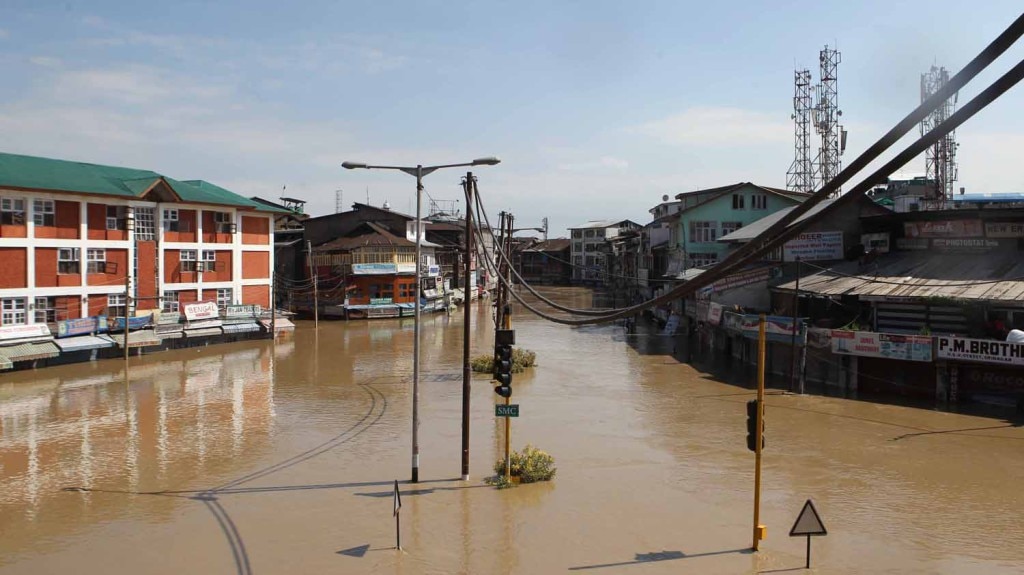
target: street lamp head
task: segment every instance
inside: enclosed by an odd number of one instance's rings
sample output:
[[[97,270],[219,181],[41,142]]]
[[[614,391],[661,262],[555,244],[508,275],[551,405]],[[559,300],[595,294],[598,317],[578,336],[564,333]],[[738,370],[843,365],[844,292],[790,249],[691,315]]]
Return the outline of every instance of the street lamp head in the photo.
[[[483,165],[494,165],[499,164],[501,160],[496,157],[492,156],[490,157],[479,158],[472,161],[472,166]]]
[[[342,163],[342,167],[346,169],[358,169],[362,168],[364,169],[368,167],[366,163],[356,162],[351,162],[347,161]]]

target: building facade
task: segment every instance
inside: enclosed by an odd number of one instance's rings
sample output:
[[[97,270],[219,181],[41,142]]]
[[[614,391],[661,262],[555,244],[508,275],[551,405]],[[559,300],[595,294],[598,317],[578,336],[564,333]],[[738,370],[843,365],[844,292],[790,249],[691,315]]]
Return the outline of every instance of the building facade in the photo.
[[[606,282],[609,272],[609,263],[610,245],[607,240],[629,230],[637,230],[641,226],[629,220],[614,221],[604,220],[589,222],[581,226],[569,228],[571,240],[572,283],[602,285]]]
[[[222,307],[242,304],[269,307],[273,259],[273,212],[252,201],[202,180],[179,181],[148,171],[0,153],[0,330],[96,316],[118,317],[147,315],[156,312],[177,313],[188,302],[211,301]]]

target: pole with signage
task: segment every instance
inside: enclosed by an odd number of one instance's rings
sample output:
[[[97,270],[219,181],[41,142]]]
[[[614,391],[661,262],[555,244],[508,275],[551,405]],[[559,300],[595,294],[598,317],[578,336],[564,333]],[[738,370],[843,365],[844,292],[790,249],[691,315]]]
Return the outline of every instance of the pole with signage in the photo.
[[[473,249],[473,230],[472,211],[475,180],[472,172],[467,172],[464,187],[466,199],[464,273],[464,291],[463,362],[462,411],[462,448],[461,475],[463,482],[469,479],[470,440],[471,370],[471,307],[470,303],[471,283],[470,278]]]
[[[759,509],[760,501],[764,410],[765,367],[766,353],[766,321],[765,314],[760,314],[758,349],[757,398],[757,412],[755,432],[755,476],[753,522],[753,538],[752,549],[757,552],[759,548],[759,541],[765,538],[766,532],[765,526],[759,523]]]
[[[811,536],[823,536],[827,535],[827,531],[816,510],[812,501],[808,499],[797,518],[789,534],[792,537],[803,536],[807,537],[805,568],[810,569]]]

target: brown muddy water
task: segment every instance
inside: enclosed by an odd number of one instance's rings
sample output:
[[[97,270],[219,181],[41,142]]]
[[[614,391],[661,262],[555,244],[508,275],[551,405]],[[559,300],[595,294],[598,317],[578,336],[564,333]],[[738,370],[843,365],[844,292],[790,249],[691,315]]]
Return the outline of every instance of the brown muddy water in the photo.
[[[1024,568],[1024,489],[1024,429],[1002,420],[835,398],[775,394],[768,397],[762,521],[769,531],[759,553],[750,553],[754,456],[745,449],[745,403],[753,393],[672,359],[672,342],[652,335],[626,336],[619,326],[572,329],[516,313],[517,342],[537,352],[539,366],[513,383],[522,416],[513,421],[513,445],[534,444],[554,454],[559,470],[554,482],[498,491],[482,483],[503,445],[492,387],[483,375],[473,382],[471,481],[460,482],[461,315],[424,317],[421,398],[421,483],[402,483],[402,552],[395,551],[391,482],[410,478],[412,321],[322,322],[318,333],[303,321],[288,341],[232,344],[133,358],[127,385],[120,360],[0,375],[0,574],[13,573],[615,573],[778,573],[803,570],[805,539],[786,536],[805,499],[813,499],[830,533],[813,541],[813,573],[1020,573]],[[490,309],[476,314],[475,353],[490,351]],[[561,300],[581,307],[589,303],[588,291],[551,289]]]

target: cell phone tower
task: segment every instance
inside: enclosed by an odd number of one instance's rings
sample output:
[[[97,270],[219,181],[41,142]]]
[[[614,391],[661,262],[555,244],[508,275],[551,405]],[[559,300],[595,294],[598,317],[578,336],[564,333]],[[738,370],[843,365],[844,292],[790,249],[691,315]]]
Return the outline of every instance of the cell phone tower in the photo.
[[[841,155],[845,149],[846,141],[846,132],[839,123],[842,113],[838,106],[838,94],[837,71],[841,58],[840,52],[829,48],[827,44],[819,54],[820,78],[817,87],[817,104],[812,113],[815,128],[821,139],[816,164],[818,186],[822,186],[836,176],[841,168]],[[839,195],[838,188],[832,196]]]
[[[958,178],[958,168],[956,158],[958,145],[955,138],[955,131],[952,131],[926,150],[926,176],[933,195],[932,199],[951,200],[954,192],[954,183]],[[921,98],[922,102],[940,90],[949,80],[949,72],[943,67],[931,66],[929,71],[921,75]],[[958,94],[957,92],[922,120],[920,128],[923,136],[946,120],[955,110]]]
[[[810,130],[812,105],[811,74],[808,69],[794,71],[794,84],[793,113],[791,117],[794,122],[794,159],[787,173],[787,189],[803,192],[813,192],[815,188],[815,174],[810,149]]]

